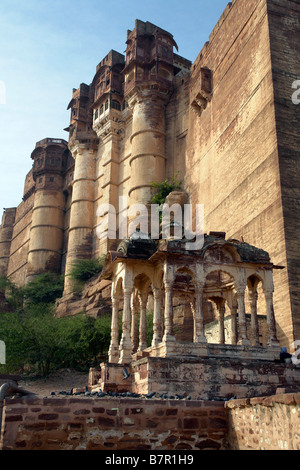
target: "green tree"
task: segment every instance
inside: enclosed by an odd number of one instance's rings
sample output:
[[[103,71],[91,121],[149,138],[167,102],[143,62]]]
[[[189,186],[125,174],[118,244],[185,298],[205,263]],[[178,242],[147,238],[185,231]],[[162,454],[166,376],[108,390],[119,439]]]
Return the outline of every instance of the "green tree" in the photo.
[[[89,365],[98,363],[103,355],[107,354],[110,341],[110,316],[94,319],[83,314],[72,317],[55,318],[54,300],[61,295],[63,287],[63,277],[47,273],[36,278],[21,289],[16,287],[11,281],[1,278],[0,289],[4,292],[8,299],[15,298],[15,309],[7,314],[0,311],[0,338],[6,343],[7,359],[7,364],[0,367],[0,371],[24,373],[25,371],[43,376],[48,376],[50,372],[62,368],[70,367],[79,370],[88,370]]]
[[[10,279],[4,276],[0,276],[0,293],[3,295],[8,306],[15,310],[22,308],[24,299],[24,296],[23,289],[14,284]]]

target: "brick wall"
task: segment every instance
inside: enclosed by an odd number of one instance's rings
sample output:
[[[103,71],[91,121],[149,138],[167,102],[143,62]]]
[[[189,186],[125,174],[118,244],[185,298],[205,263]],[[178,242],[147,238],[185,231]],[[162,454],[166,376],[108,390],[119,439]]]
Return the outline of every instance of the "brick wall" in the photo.
[[[2,446],[3,450],[78,450],[82,449],[93,450],[195,450],[205,449],[222,450],[226,449],[227,422],[226,413],[222,402],[201,402],[195,401],[124,399],[114,398],[110,399],[84,398],[62,398],[52,397],[41,399],[7,399],[5,404],[4,415],[5,426],[3,431]]]
[[[231,450],[300,450],[300,437],[299,428],[300,406],[300,393],[294,394],[278,395],[265,398],[242,399],[229,402],[224,405],[228,411],[229,427],[229,433],[228,437]]]
[[[299,418],[300,408],[300,393],[248,399],[233,400],[226,403],[220,402],[163,400],[75,398],[6,399],[3,418],[4,422],[0,450],[127,450],[273,450],[300,450]]]

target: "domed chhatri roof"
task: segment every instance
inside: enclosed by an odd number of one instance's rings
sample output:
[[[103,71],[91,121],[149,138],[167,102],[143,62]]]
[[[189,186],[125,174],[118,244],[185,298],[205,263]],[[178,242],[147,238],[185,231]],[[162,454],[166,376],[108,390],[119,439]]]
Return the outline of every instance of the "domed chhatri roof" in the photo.
[[[209,248],[215,245],[222,245],[222,246],[235,249],[240,257],[242,262],[270,263],[270,258],[269,253],[246,242],[233,239],[225,240],[225,233],[223,239],[211,233],[209,235],[205,235],[205,241],[202,250],[203,254]]]
[[[140,232],[137,232],[128,239],[124,239],[118,246],[117,252],[127,258],[140,259],[148,259],[157,252],[168,252],[180,254],[181,253],[195,255],[203,259],[209,250],[224,248],[236,253],[241,262],[245,262],[269,264],[271,262],[269,254],[263,250],[245,242],[234,239],[225,239],[225,233],[221,232],[210,232],[209,235],[205,234],[203,247],[199,250],[187,252],[185,248],[186,240],[152,240]]]
[[[149,259],[157,250],[158,246],[156,241],[151,239],[147,236],[141,232],[137,231],[128,239],[121,240],[116,252],[124,254],[126,257],[130,258],[145,259]]]

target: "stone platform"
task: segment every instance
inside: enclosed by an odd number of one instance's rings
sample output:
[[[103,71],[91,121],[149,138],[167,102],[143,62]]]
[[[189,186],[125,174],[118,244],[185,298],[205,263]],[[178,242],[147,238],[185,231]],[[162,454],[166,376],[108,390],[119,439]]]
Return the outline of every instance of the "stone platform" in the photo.
[[[123,372],[124,365],[116,364],[102,363],[100,372],[94,383],[90,378],[90,387],[94,389],[100,389],[104,391],[124,392],[129,391],[133,393],[144,394],[155,392],[159,394],[166,393],[170,395],[190,395],[192,399],[205,400],[255,397],[275,395],[277,389],[283,387],[287,390],[295,391],[300,390],[300,369],[291,364],[284,364],[276,360],[265,360],[254,358],[223,357],[217,355],[213,357],[185,357],[175,356],[171,358],[153,357],[146,357],[135,360],[129,365],[125,366],[131,376],[125,380]]]

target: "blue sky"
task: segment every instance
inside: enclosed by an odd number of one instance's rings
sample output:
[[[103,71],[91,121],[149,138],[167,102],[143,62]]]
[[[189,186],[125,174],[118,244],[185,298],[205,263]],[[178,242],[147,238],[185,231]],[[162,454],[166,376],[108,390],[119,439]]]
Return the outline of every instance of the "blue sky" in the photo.
[[[0,224],[2,209],[17,206],[22,200],[25,176],[32,166],[30,156],[36,142],[46,137],[63,138],[67,140],[68,135],[63,129],[69,124],[69,113],[66,109],[71,97],[73,88],[77,88],[82,82],[90,84],[96,71],[96,66],[110,50],[114,49],[121,53],[125,51],[126,34],[128,29],[133,29],[136,18],[153,23],[172,33],[179,47],[178,53],[189,60],[194,61],[226,6],[228,0],[151,0],[151,2],[131,0],[0,0],[0,88],[5,86],[5,105],[0,91]]]

